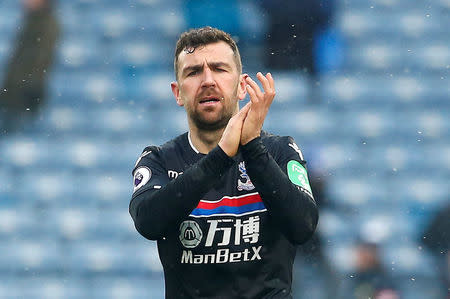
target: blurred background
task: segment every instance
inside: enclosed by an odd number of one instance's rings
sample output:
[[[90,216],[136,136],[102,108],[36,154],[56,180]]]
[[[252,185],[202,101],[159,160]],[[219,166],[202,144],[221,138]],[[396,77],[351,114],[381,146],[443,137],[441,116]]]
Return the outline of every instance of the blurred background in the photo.
[[[174,0],[1,0],[0,8],[0,298],[164,298],[163,275],[155,243],[144,239],[135,230],[127,210],[132,190],[131,169],[145,145],[158,145],[187,130],[185,111],[175,104],[169,85],[174,79],[172,62],[175,43],[180,33],[190,28],[211,25],[231,33],[240,47],[245,71],[254,77],[257,71],[273,72],[278,93],[265,123],[265,129],[276,134],[293,136],[307,158],[311,183],[320,208],[320,220],[316,237],[299,249],[294,270],[294,298],[449,298],[450,140],[450,0],[322,0],[310,1],[230,0],[226,1]]]

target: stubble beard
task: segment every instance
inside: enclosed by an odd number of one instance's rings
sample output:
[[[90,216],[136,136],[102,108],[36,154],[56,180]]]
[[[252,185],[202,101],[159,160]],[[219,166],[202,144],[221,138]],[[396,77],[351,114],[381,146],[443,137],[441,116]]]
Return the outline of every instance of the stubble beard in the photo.
[[[233,111],[226,111],[224,108],[220,113],[220,115],[214,120],[208,120],[204,118],[201,114],[195,111],[190,115],[190,117],[193,122],[198,129],[204,131],[216,131],[225,128],[229,121],[233,115]]]
[[[234,114],[235,110],[234,106],[232,107],[227,107],[223,106],[221,111],[219,112],[219,116],[214,120],[208,120],[204,117],[197,111],[191,111],[189,116],[192,121],[199,130],[206,131],[215,131],[223,129],[226,127],[229,121]],[[234,91],[234,98],[237,98],[238,84]],[[225,99],[223,103],[226,103]]]

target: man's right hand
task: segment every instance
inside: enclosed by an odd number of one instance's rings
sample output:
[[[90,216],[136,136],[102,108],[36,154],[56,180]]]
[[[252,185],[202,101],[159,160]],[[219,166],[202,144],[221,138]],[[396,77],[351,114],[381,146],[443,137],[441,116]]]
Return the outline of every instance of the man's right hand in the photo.
[[[221,139],[218,144],[223,151],[230,157],[235,156],[238,150],[240,144],[242,127],[245,119],[249,110],[251,106],[251,102],[248,102],[239,112],[230,119],[222,135]]]

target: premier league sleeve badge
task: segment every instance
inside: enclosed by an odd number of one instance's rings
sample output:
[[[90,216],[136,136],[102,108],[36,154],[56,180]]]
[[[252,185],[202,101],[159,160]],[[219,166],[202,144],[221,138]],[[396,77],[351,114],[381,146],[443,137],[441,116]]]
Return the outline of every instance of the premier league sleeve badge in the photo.
[[[136,170],[133,177],[133,185],[134,187],[133,192],[135,192],[149,181],[151,177],[151,170],[147,167],[143,166],[136,169]]]

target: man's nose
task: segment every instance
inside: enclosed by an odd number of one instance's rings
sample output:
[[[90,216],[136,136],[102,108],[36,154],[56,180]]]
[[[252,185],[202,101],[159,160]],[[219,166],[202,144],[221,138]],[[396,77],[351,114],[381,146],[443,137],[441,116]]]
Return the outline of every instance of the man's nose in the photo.
[[[204,70],[203,74],[203,78],[202,85],[204,87],[208,87],[215,86],[216,84],[215,80],[214,75],[210,68],[206,67]]]

